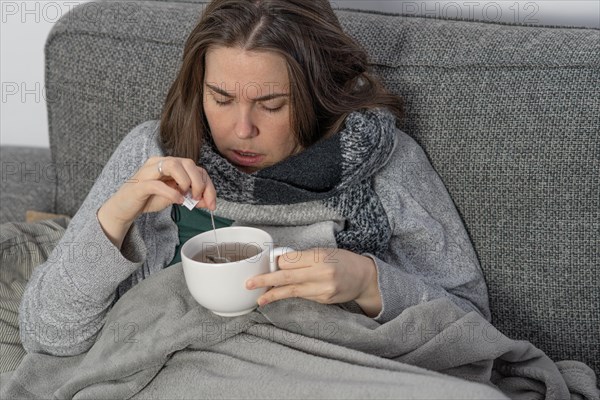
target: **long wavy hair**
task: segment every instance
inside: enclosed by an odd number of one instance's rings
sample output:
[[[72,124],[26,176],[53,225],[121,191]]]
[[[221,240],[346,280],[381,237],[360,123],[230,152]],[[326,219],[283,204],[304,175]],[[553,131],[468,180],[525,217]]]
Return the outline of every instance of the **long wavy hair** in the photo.
[[[186,158],[198,161],[201,147],[206,139],[210,139],[209,126],[203,111],[205,58],[208,49],[216,47],[242,48],[247,51],[269,51],[280,55],[286,60],[290,86],[290,124],[298,146],[304,148],[339,130],[348,114],[356,110],[387,106],[400,120],[403,116],[403,102],[401,98],[387,91],[375,76],[370,73],[367,53],[357,42],[344,32],[328,0],[213,0],[207,6],[198,23],[186,40],[181,67],[167,95],[161,116],[160,127],[161,142],[167,155]]]

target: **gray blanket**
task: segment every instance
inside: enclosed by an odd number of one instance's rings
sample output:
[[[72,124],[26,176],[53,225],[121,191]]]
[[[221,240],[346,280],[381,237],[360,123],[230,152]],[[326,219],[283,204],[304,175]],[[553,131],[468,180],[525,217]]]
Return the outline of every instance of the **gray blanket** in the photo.
[[[351,302],[342,306],[324,305],[301,299],[288,299],[272,303],[244,316],[233,318],[218,317],[196,304],[186,287],[181,265],[177,264],[141,282],[120,299],[109,313],[101,334],[87,353],[72,357],[57,357],[39,354],[28,354],[17,370],[0,376],[0,397],[4,399],[21,398],[256,398],[399,398],[522,399],[599,399],[595,375],[586,365],[576,362],[553,363],[544,353],[527,342],[509,340],[475,312],[466,314],[447,299],[440,299],[410,308],[395,319],[382,325],[365,316]]]
[[[31,222],[12,222],[0,224],[0,373],[15,370],[26,353],[21,343],[19,332],[19,305],[27,283],[34,269],[48,259],[52,251],[62,237],[70,221],[70,217],[57,217],[53,219]]]

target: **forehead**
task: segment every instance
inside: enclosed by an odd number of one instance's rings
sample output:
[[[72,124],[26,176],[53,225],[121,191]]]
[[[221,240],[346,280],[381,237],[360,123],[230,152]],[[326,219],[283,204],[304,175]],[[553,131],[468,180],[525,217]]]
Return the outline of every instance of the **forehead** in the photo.
[[[289,81],[286,61],[282,56],[274,52],[264,51],[247,51],[240,48],[218,47],[214,47],[207,51],[205,59],[205,82],[220,85],[225,85],[229,88],[235,85],[256,85],[267,86],[275,89],[280,85],[280,91],[284,87],[289,87]]]

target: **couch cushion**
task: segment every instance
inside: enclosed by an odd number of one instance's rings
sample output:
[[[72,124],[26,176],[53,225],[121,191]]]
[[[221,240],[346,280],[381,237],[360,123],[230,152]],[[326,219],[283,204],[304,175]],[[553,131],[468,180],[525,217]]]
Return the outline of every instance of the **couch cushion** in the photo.
[[[56,177],[56,170],[52,162],[50,149],[46,148],[15,146],[0,146],[0,161],[2,176],[0,183],[0,224],[8,222],[21,222],[25,221],[27,210],[32,209],[40,211],[53,211],[55,207],[55,194],[57,184]]]
[[[570,359],[583,360],[600,372],[600,317],[598,255],[600,208],[599,187],[600,31],[591,29],[556,28],[399,16],[343,10],[336,11],[344,28],[371,52],[374,71],[382,77],[385,85],[405,99],[407,115],[402,128],[422,145],[452,196],[470,234],[488,282],[494,324],[509,337],[530,340],[555,360]],[[120,3],[95,3],[94,19],[79,11],[85,3],[61,19],[48,38],[46,50],[46,75],[51,148],[55,162],[73,173],[59,175],[56,213],[74,214],[118,142],[138,123],[159,117],[162,103],[179,65],[183,44],[203,8],[203,4],[141,1],[127,6]]]

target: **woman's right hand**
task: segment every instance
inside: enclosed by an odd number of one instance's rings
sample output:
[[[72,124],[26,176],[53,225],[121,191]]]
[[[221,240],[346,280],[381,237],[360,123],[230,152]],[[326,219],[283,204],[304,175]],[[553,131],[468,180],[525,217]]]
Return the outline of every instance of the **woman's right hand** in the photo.
[[[216,190],[207,172],[201,167],[197,166],[193,160],[184,158],[170,157],[151,157],[144,164],[113,196],[106,201],[99,211],[98,217],[102,216],[103,227],[109,220],[111,224],[117,223],[122,226],[130,226],[137,217],[143,213],[160,211],[173,204],[182,204],[184,194],[190,191],[194,199],[199,200],[196,208],[208,208],[212,210],[216,209]],[[158,167],[162,160],[161,174]]]

